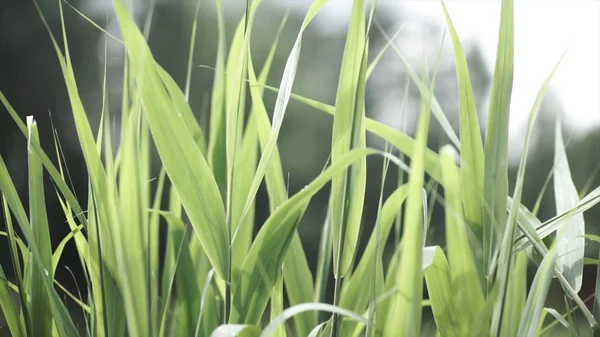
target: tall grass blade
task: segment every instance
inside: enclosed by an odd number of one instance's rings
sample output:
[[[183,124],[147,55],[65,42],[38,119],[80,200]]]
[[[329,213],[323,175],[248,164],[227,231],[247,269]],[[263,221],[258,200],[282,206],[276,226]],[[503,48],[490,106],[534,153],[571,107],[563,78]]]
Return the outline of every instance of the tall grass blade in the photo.
[[[449,16],[448,12],[444,4],[442,3],[447,22],[454,47],[456,68],[456,72],[458,83],[460,102],[460,141],[461,167],[462,195],[465,219],[474,228],[481,229],[483,218],[483,199],[480,197],[483,193],[483,181],[484,159],[483,148],[480,129],[473,90],[466,58],[456,31]],[[479,237],[483,233],[479,232],[475,234]]]
[[[408,185],[402,185],[391,194],[385,202],[380,213],[380,228],[379,233],[374,231],[371,235],[366,247],[356,268],[344,284],[339,305],[352,311],[361,312],[365,309],[369,300],[369,294],[366,290],[371,288],[371,285],[375,282],[371,268],[373,267],[374,261],[380,261],[384,252],[378,247],[384,247],[385,243],[388,239],[396,215],[403,204],[408,194]]]
[[[563,274],[573,289],[577,292],[581,289],[583,273],[583,264],[585,248],[585,226],[583,214],[577,214],[570,218],[565,225],[565,232],[558,243],[558,248],[557,267]],[[554,183],[554,191],[557,215],[569,210],[580,202],[577,190],[572,180],[571,174],[563,140],[561,122],[557,121],[555,130]]]
[[[366,61],[366,54],[367,42],[365,34],[366,29],[364,1],[354,1],[344,52],[336,98],[335,112],[333,124],[331,159],[334,164],[340,156],[354,148],[364,147],[366,143],[364,124],[364,104]],[[333,266],[336,279],[340,279],[344,277],[353,261],[361,223],[366,185],[366,160],[360,160],[357,164],[352,166],[346,176],[337,177],[332,181],[331,200],[332,211],[331,215],[333,239]]]
[[[399,262],[399,266],[396,276],[396,287],[401,291],[392,297],[393,303],[388,314],[384,337],[390,337],[399,334],[406,336],[416,336],[420,333],[422,309],[421,308],[423,272],[421,268],[422,249],[424,241],[423,224],[427,222],[423,217],[422,192],[425,170],[425,150],[427,146],[431,101],[431,96],[422,96],[414,152],[412,159],[408,184],[408,193],[403,232],[403,247]]]
[[[20,321],[19,316],[19,312],[11,294],[11,289],[9,286],[9,282],[1,266],[0,267],[0,307],[8,328],[10,335],[14,337],[19,337],[24,336],[23,332],[23,328]]]
[[[54,279],[54,274],[52,266],[52,248],[50,238],[50,233],[45,202],[44,190],[43,167],[40,160],[30,146],[28,146],[28,168],[29,216],[33,234],[34,243],[37,247],[42,259],[43,270],[38,269],[32,261],[29,262],[31,279],[27,293],[30,297],[28,302],[30,306],[30,317],[33,323],[31,332],[33,335],[40,336],[46,335],[52,328],[53,318],[47,313],[51,312],[51,306],[48,294],[44,286],[43,278]],[[27,123],[29,135],[28,140],[28,144],[35,143],[39,143],[39,137],[37,124],[31,115],[27,119]]]
[[[468,229],[463,214],[463,199],[464,193],[461,193],[461,184],[464,178],[455,163],[459,154],[449,144],[441,149],[441,162],[444,181],[445,209],[445,227],[448,262],[451,273],[451,288],[454,295],[453,299],[458,320],[458,334],[465,334],[476,318],[484,304],[483,286],[483,280],[480,276],[474,257],[474,253],[469,240]],[[432,306],[434,305],[432,298]]]
[[[485,138],[484,194],[485,201],[483,213],[483,269],[488,279],[488,286],[485,292],[488,292],[494,259],[500,245],[506,225],[507,213],[506,199],[508,195],[508,138],[509,110],[512,91],[514,55],[514,41],[513,0],[503,0],[501,6],[500,30],[497,49],[496,62],[492,83],[492,87]]]
[[[339,161],[333,164],[304,188],[279,207],[266,221],[259,232],[244,262],[239,281],[234,291],[232,311],[230,322],[234,322],[250,324],[256,324],[260,318],[268,301],[277,271],[285,258],[298,223],[298,215],[303,213],[313,195],[335,176],[340,174],[351,164],[367,155],[377,154],[389,156],[393,162],[398,163],[397,159],[376,150],[368,149],[356,149],[343,156]]]
[[[226,176],[227,170],[225,142],[226,128],[225,117],[226,83],[225,79],[226,37],[222,0],[216,0],[217,30],[217,48],[215,72],[211,94],[210,129],[208,148],[208,161],[222,196],[226,196]],[[235,38],[239,35],[236,30]]]
[[[120,1],[115,0],[114,4],[126,45],[129,59],[132,65],[133,75],[136,80],[144,105],[144,111],[156,146],[166,171],[181,198],[181,202],[217,274],[224,279],[229,269],[229,245],[225,217],[225,211],[217,184],[205,159],[190,133],[181,131],[186,129],[185,123],[174,113],[172,104],[156,69],[152,56],[139,30]]]
[[[511,301],[512,297],[507,293],[509,284],[511,284],[513,269],[513,251],[518,224],[517,220],[522,211],[520,208],[529,149],[530,140],[534,125],[546,92],[553,74],[557,68],[558,63],[545,81],[539,91],[530,113],[525,138],[524,149],[519,166],[509,215],[502,238],[498,263],[498,280],[500,300],[497,302],[492,322],[492,334],[501,332],[503,336],[510,336],[510,331],[503,330],[504,320],[502,319],[505,314],[510,315],[519,310],[520,305],[519,301]],[[531,229],[521,226],[523,232],[531,232]],[[539,242],[539,238],[535,238],[535,242]],[[542,256],[546,251],[541,251]]]
[[[276,144],[280,125],[271,124],[262,97],[264,91],[263,87],[267,80],[280,36],[287,19],[287,13],[281,23],[262,70],[257,79],[255,73],[250,50],[248,52],[248,75],[250,83],[250,91],[253,104],[249,123],[255,124],[258,135],[261,150],[264,158],[263,165],[256,173],[254,182],[259,182],[263,174],[265,179],[267,191],[269,198],[269,208],[271,213],[288,199],[280,156]],[[283,277],[285,288],[291,305],[298,304],[311,301],[314,288],[311,272],[298,234],[296,232],[292,239],[290,249],[284,262]],[[310,312],[295,316],[295,325],[298,335],[306,335],[317,324],[316,313]],[[255,184],[247,195],[249,200],[253,200],[259,185]],[[285,113],[285,106],[276,104],[275,113],[280,110]]]
[[[467,323],[460,320],[460,309],[453,300],[454,298],[453,289],[455,285],[451,281],[451,271],[446,258],[440,247],[436,246],[431,263],[424,271],[424,275],[435,321],[439,333],[445,337],[462,336],[460,323]]]
[[[270,337],[279,325],[283,324],[287,320],[298,314],[308,311],[325,311],[335,313],[342,315],[363,323],[364,324],[369,324],[368,320],[358,314],[348,310],[328,304],[322,303],[306,303],[294,306],[288,308],[269,323],[260,335],[260,337]]]
[[[32,263],[39,273],[45,276],[46,271],[42,257],[37,247],[33,232],[26,214],[18,195],[17,191],[9,174],[4,161],[0,155],[0,192],[3,196],[3,203],[6,219],[8,219],[9,213],[9,207],[16,219],[22,231],[31,251]],[[42,281],[50,300],[51,309],[57,329],[61,336],[72,337],[78,336],[75,326],[64,304],[60,299],[53,286],[52,280],[47,277],[41,277],[40,280]],[[20,289],[22,296],[24,296],[23,289],[22,285]],[[28,303],[23,297],[22,303]],[[24,323],[28,324],[27,318]],[[16,250],[12,249],[13,253]],[[28,329],[27,325],[24,327]]]
[[[555,244],[550,250],[543,260],[535,275],[523,312],[524,312],[524,316],[521,318],[518,331],[518,336],[535,336],[542,313],[554,272],[557,254],[557,248]]]

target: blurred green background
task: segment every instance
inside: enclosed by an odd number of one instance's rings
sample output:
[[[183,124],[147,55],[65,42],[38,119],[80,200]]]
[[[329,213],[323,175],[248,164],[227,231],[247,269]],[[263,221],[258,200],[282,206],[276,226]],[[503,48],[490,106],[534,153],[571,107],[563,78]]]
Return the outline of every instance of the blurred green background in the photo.
[[[0,89],[23,118],[32,114],[38,122],[42,144],[54,161],[53,124],[62,146],[77,198],[86,198],[86,172],[76,136],[64,82],[49,36],[31,1],[0,0]],[[123,50],[69,7],[65,6],[65,18],[73,63],[81,95],[93,126],[97,126],[102,100],[102,84],[104,63],[108,70],[108,96],[114,127],[118,129],[122,72]],[[319,173],[327,161],[330,149],[332,117],[291,100],[279,141],[281,159],[289,179],[290,194],[295,193]],[[330,104],[334,102],[345,38],[345,21],[337,22],[323,14],[305,32],[298,73],[292,92]],[[185,81],[191,28],[197,2],[190,0],[157,0],[154,7],[149,42],[156,58],[182,87]],[[406,113],[401,113],[407,76],[401,62],[393,51],[389,49],[368,83],[366,114],[413,135],[419,96],[414,87],[410,88]],[[284,14],[290,12],[268,83],[277,87],[287,58],[309,1],[271,1],[264,2],[258,14],[252,40],[254,65],[260,68]],[[390,37],[407,22],[395,43],[416,70],[434,67],[444,28],[416,20],[389,8],[390,2],[382,1],[376,15],[377,21]],[[523,203],[532,208],[552,168],[555,118],[569,119],[556,94],[550,90],[538,119],[526,176]],[[216,21],[214,1],[201,0],[192,78],[190,103],[204,127],[212,84],[216,50]],[[574,182],[580,191],[587,185],[594,187],[600,185],[600,127],[584,134],[565,125],[565,139]],[[0,152],[26,204],[26,140],[15,127],[4,108],[0,106]],[[457,132],[458,97],[452,50],[443,47],[435,94]],[[326,187],[313,200],[299,228],[300,233],[311,267],[315,268],[320,231],[325,215],[328,192]],[[480,45],[463,41],[469,64],[483,132],[491,75]],[[363,233],[368,233],[375,222],[381,175],[381,158],[369,157],[369,172]],[[69,3],[112,33],[117,34],[118,29],[109,0],[74,0]],[[73,290],[82,277],[74,246],[68,245],[57,272],[57,280]],[[52,189],[46,188],[54,245],[69,232]],[[243,14],[243,0],[224,1],[229,39]],[[41,9],[54,34],[60,34],[60,15],[56,0],[41,0]],[[439,243],[443,236],[443,209],[438,203],[433,213],[429,243]],[[539,218],[543,221],[556,215],[551,184],[543,197]],[[596,266],[586,266],[581,297],[585,299],[593,294]],[[448,142],[436,121],[432,120],[429,145],[434,151]],[[585,213],[587,233],[599,234],[600,209],[596,207]],[[386,39],[379,29],[373,29],[370,46],[371,59],[385,45]],[[6,238],[0,238],[0,261],[10,279],[12,273]],[[263,190],[258,197],[257,216],[259,225],[268,215],[266,195]],[[149,1],[135,1],[135,17],[142,25],[148,13]],[[551,292],[552,307],[560,308],[564,304],[561,291]],[[382,149],[386,146],[381,139],[369,135],[368,144]],[[517,136],[512,142],[511,151],[518,156],[523,143]],[[598,247],[590,242],[586,256],[597,259]],[[267,109],[274,107],[275,94],[266,91]],[[516,173],[517,161],[512,162],[511,175]],[[388,193],[396,182],[388,178]],[[526,114],[526,111],[512,111],[511,114]],[[600,118],[600,111],[589,111]],[[0,219],[0,230],[4,230],[4,223]],[[363,245],[368,236],[363,234]]]

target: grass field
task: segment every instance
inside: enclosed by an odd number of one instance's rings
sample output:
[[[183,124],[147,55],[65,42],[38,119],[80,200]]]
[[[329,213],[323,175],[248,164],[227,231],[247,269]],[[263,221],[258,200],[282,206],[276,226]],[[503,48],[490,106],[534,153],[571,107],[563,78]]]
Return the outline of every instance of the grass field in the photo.
[[[513,193],[509,193],[508,166],[508,124],[513,78],[514,32],[512,0],[502,0],[497,52],[485,137],[481,137],[477,111],[466,58],[450,17],[446,14],[449,37],[453,42],[460,101],[460,132],[456,135],[433,93],[437,71],[416,71],[390,43],[377,55],[369,57],[369,34],[377,7],[354,0],[334,106],[292,93],[304,32],[327,1],[315,0],[307,11],[277,87],[266,84],[278,42],[277,37],[262,69],[255,69],[250,43],[260,0],[250,1],[230,43],[226,44],[221,0],[217,0],[219,46],[206,126],[188,104],[190,75],[184,89],[154,60],[142,28],[137,26],[121,0],[113,0],[121,31],[120,37],[109,37],[124,46],[126,55],[120,130],[112,130],[110,111],[104,106],[99,130],[93,130],[79,95],[64,25],[61,38],[52,37],[69,96],[78,140],[89,175],[88,200],[77,200],[68,180],[68,168],[60,161],[54,163],[44,149],[53,149],[60,159],[60,144],[40,144],[36,121],[31,117],[23,121],[0,91],[0,98],[27,143],[28,209],[24,207],[3,159],[0,155],[0,191],[6,228],[0,240],[9,244],[16,278],[9,281],[0,265],[0,306],[7,322],[0,330],[15,336],[237,336],[244,337],[325,336],[533,336],[566,335],[587,336],[597,332],[600,309],[595,302],[591,311],[578,294],[582,284],[585,240],[600,241],[599,237],[586,235],[583,213],[600,202],[600,187],[581,197],[573,184],[559,120],[557,124],[552,187],[555,191],[556,217],[544,222],[521,203],[530,137],[553,72],[552,68],[531,108],[522,156]],[[289,196],[277,142],[290,100],[299,101],[333,117],[331,159],[321,173],[299,192]],[[412,137],[365,116],[366,83],[384,51],[395,53],[421,95],[418,117],[416,135]],[[383,184],[375,223],[365,250],[356,258],[363,217],[369,155],[384,158],[383,181],[398,181],[396,190],[384,197]],[[316,272],[311,272],[297,228],[313,196],[328,184],[331,188],[327,216],[323,221]],[[70,292],[53,279],[65,245],[74,242],[85,274],[86,299]],[[52,247],[42,180],[50,175],[71,233],[56,247]],[[431,198],[444,207],[445,244],[425,247]],[[438,151],[426,147],[431,123],[435,118],[450,140]],[[545,305],[553,278],[571,310],[562,313]],[[270,215],[260,224],[255,219],[256,194],[263,182],[267,189]],[[367,132],[387,141],[389,152],[366,146]],[[268,110],[262,97],[266,89],[277,93],[276,107]],[[395,233],[402,234],[394,242],[392,259],[384,259],[384,246]],[[332,272],[335,280],[333,303],[325,303],[327,283]],[[159,176],[150,174],[154,152],[162,164]],[[65,305],[65,294],[76,303],[76,309]],[[444,193],[427,188],[432,180]],[[165,254],[160,254],[160,242],[166,242]]]

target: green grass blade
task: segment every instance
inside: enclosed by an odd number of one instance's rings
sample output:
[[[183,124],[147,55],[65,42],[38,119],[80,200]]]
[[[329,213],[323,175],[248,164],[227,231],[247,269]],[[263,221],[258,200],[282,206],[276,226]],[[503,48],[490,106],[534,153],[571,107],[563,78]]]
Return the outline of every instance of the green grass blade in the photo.
[[[11,290],[9,286],[9,283],[5,275],[1,265],[0,266],[0,307],[8,328],[10,335],[14,337],[19,337],[24,336],[23,331],[22,333],[23,328],[20,321],[19,316],[19,312],[11,294]]]
[[[4,161],[0,155],[0,192],[3,196],[4,206],[4,211],[7,217],[9,215],[8,208],[13,213],[25,237],[31,251],[32,261],[35,267],[42,276],[46,276],[45,268],[42,257],[35,242],[33,233],[28,219],[22,204],[19,199],[17,191],[11,179]],[[65,306],[61,301],[53,286],[51,278],[46,277],[41,277],[46,293],[49,295],[52,313],[58,330],[61,336],[70,337],[78,336],[77,331],[69,314]],[[24,304],[28,301],[22,301]]]
[[[219,187],[222,196],[225,196],[226,188],[226,175],[227,171],[225,142],[225,101],[226,97],[225,64],[226,51],[225,40],[225,25],[222,4],[222,0],[218,0],[216,4],[217,28],[217,49],[215,71],[211,96],[210,129],[208,149],[208,161]],[[236,30],[235,39],[239,35]]]
[[[562,325],[569,331],[570,335],[575,337],[579,337],[579,334],[572,325],[568,323],[560,313],[554,309],[550,308],[544,308],[545,311],[550,314]]]
[[[534,125],[546,91],[553,74],[556,69],[556,66],[544,83],[537,96],[531,111],[529,117],[525,138],[524,149],[519,166],[511,206],[509,216],[503,233],[498,264],[498,288],[500,299],[496,305],[492,322],[492,333],[495,334],[501,332],[503,336],[510,336],[510,332],[502,330],[503,315],[507,314],[510,315],[519,309],[507,306],[506,299],[511,297],[506,295],[507,290],[511,277],[513,261],[513,251],[515,240],[518,216],[522,213],[520,208],[529,148],[530,140]],[[523,233],[532,233],[531,228],[523,227],[527,223],[522,223],[520,228]],[[545,246],[542,243],[537,249],[543,248],[544,250],[538,252],[543,256],[545,252]],[[539,243],[540,239],[536,237],[534,242]]]
[[[128,55],[145,107],[144,111],[156,146],[166,171],[181,198],[181,202],[216,272],[220,277],[225,278],[229,269],[229,243],[225,219],[225,211],[217,184],[207,163],[190,132],[180,132],[187,128],[173,110],[173,105],[158,74],[150,52],[139,30],[120,1],[115,0],[114,4],[127,48]]]
[[[271,320],[275,319],[278,315],[282,313],[284,309],[283,298],[283,277],[282,273],[279,273],[276,279],[273,289],[270,302],[271,303],[270,314],[270,318]],[[272,335],[274,337],[286,337],[286,330],[283,324],[276,329]]]
[[[332,247],[332,236],[331,229],[330,212],[328,207],[327,215],[322,228],[319,244],[319,248],[315,281],[315,289],[313,299],[314,302],[325,302],[328,280],[332,257],[331,251]]]
[[[251,62],[251,58],[249,56],[248,73],[253,104],[255,109],[258,109],[258,115],[262,120],[258,120],[259,124],[257,127],[261,144],[262,153],[258,165],[252,184],[250,192],[247,197],[242,216],[240,220],[244,219],[246,213],[255,197],[261,182],[275,152],[277,141],[289,100],[298,65],[300,51],[303,33],[306,27],[326,2],[326,0],[317,0],[311,5],[296,39],[295,43],[286,62],[273,114],[272,123],[272,127],[269,138],[264,146],[262,135],[265,123],[263,117],[266,111],[259,91],[256,90],[258,84],[256,80]],[[237,229],[237,225],[232,240],[232,244],[234,243]]]
[[[283,277],[286,291],[290,305],[295,305],[312,301],[314,292],[314,287],[312,275],[300,237],[296,231],[291,241],[289,251],[286,256],[283,269]],[[297,335],[307,335],[312,327],[317,324],[317,313],[313,312],[305,312],[294,317]]]
[[[514,267],[511,273],[506,295],[507,296],[506,303],[507,312],[505,318],[502,322],[501,330],[503,335],[508,336],[518,336],[519,322],[524,313],[523,310],[525,305],[527,294],[527,265],[528,261],[525,252],[518,252],[515,257]]]
[[[460,174],[455,162],[458,155],[452,146],[446,144],[441,151],[441,162],[444,181],[445,205],[445,227],[448,261],[451,272],[451,284],[455,300],[459,302],[456,305],[460,331],[466,333],[466,328],[470,326],[477,316],[484,304],[483,286],[483,278],[478,271],[468,235],[468,228],[463,217],[463,200],[464,193],[461,193],[461,188],[464,177]]]
[[[370,118],[366,118],[365,126],[366,130],[392,144],[404,154],[411,158],[415,155],[415,140],[406,134],[399,131],[385,124]],[[439,156],[433,151],[427,148],[425,151],[425,171],[438,182],[442,181],[439,163]],[[295,94],[291,94],[291,98],[333,116],[335,115],[335,107],[325,103],[320,102]],[[274,91],[278,91],[279,89],[268,86],[264,88]]]
[[[558,248],[557,267],[563,274],[573,289],[577,292],[581,289],[583,273],[583,263],[585,248],[585,226],[583,214],[578,214],[571,217],[566,225],[565,232],[558,244]],[[577,190],[572,180],[571,174],[563,140],[560,121],[557,121],[555,133],[554,180],[554,191],[557,214],[563,213],[576,205],[580,202]]]
[[[343,156],[339,161],[333,164],[308,185],[279,207],[268,219],[263,225],[256,238],[244,262],[240,278],[234,291],[232,311],[230,322],[256,324],[261,316],[268,301],[277,271],[283,262],[296,229],[299,220],[298,215],[303,213],[313,195],[335,176],[341,174],[346,168],[357,160],[367,155],[377,154],[386,155],[380,151],[369,149],[356,149]],[[398,162],[397,158],[392,158],[393,163]]]
[[[254,227],[255,202],[251,204],[246,217],[241,221],[245,199],[250,190],[253,177],[257,166],[258,146],[258,138],[255,124],[251,119],[247,127],[236,158],[236,169],[233,173],[233,185],[235,188],[234,198],[232,206],[232,224],[240,224],[236,242],[231,248],[232,268],[232,283],[236,280],[239,275],[239,271],[252,242]]]
[[[187,229],[183,222],[173,214],[166,212],[160,212],[169,223],[169,230],[174,244],[173,247],[177,249],[176,253],[175,278],[176,289],[178,296],[177,302],[181,304],[181,311],[177,321],[177,328],[180,335],[193,336],[196,330],[196,321],[198,318],[200,306],[201,292],[196,280],[195,265],[191,255],[189,242],[187,238]]]
[[[32,149],[40,159],[55,184],[57,188],[66,199],[75,211],[75,213],[79,221],[87,227],[87,220],[84,215],[84,213],[74,194],[68,186],[60,172],[59,172],[50,159],[38,143],[32,144]],[[28,133],[26,123],[22,121],[0,89],[0,101],[4,106],[24,137],[27,137]]]
[[[30,263],[31,282],[28,290],[31,320],[34,322],[31,333],[36,336],[41,336],[45,335],[52,330],[52,316],[47,314],[52,311],[49,296],[46,291],[43,278],[54,279],[54,275],[52,265],[52,250],[50,238],[50,234],[45,202],[44,190],[43,167],[40,160],[30,146],[28,146],[28,176],[29,204],[31,224],[34,243],[29,243],[36,245],[42,260],[43,270],[38,269],[33,263]],[[37,125],[32,116],[27,117],[27,123],[29,135],[28,140],[28,144],[35,143],[39,143],[39,137]]]
[[[492,271],[491,267],[503,235],[507,216],[506,199],[508,195],[508,138],[509,110],[512,91],[514,55],[514,38],[513,5],[512,0],[502,0],[500,28],[497,51],[488,116],[485,139],[484,196],[485,200],[483,218],[483,256],[484,271],[489,279]]]
[[[555,244],[544,258],[540,266],[537,271],[528,295],[524,310],[523,309],[524,314],[520,321],[518,332],[518,336],[535,336],[543,309],[554,272],[556,258],[557,256],[557,249]]]
[[[336,99],[333,125],[331,158],[334,164],[340,156],[354,148],[364,147],[366,143],[364,123],[364,102],[366,62],[366,54],[367,42],[365,34],[366,27],[364,1],[354,1],[343,57]],[[363,159],[351,167],[345,176],[336,177],[332,182],[331,197],[331,215],[333,239],[333,266],[336,279],[344,278],[354,258],[362,217],[366,185],[366,160]]]
[[[458,83],[460,102],[460,140],[462,191],[463,204],[465,215],[465,220],[470,223],[473,228],[480,229],[483,219],[483,201],[480,197],[483,193],[483,181],[484,159],[483,148],[475,100],[466,58],[456,31],[454,27],[444,4],[442,3],[448,26],[449,26],[455,54],[456,72]],[[481,233],[477,233],[478,238]]]
[[[159,65],[155,62],[155,68],[164,84],[172,101],[174,109],[185,125],[203,155],[205,156],[207,152],[207,148],[205,134],[202,128],[195,117],[183,93],[177,84],[169,74]]]
[[[396,278],[396,287],[402,291],[393,296],[393,304],[388,314],[384,337],[396,336],[399,332],[405,336],[416,336],[420,333],[421,323],[421,315],[422,283],[423,273],[421,266],[422,249],[424,241],[423,224],[427,220],[423,218],[422,193],[425,170],[425,150],[427,146],[431,101],[431,96],[427,97],[423,96],[421,101],[414,153],[412,157],[408,186],[408,193],[403,232],[403,247]]]
[[[259,175],[264,173],[269,201],[269,208],[272,213],[283,203],[288,199],[280,157],[276,144],[279,129],[281,125],[271,125],[262,97],[264,84],[269,74],[280,35],[287,19],[287,14],[281,23],[260,75],[256,78],[251,56],[248,61],[248,74],[251,85],[250,90],[253,104],[250,123],[255,124],[259,137],[261,150],[268,161],[263,162],[264,166],[257,171],[256,182],[263,177]],[[296,232],[291,242],[290,250],[285,259],[283,273],[285,288],[291,305],[298,304],[311,301],[314,287],[310,270],[299,236]],[[317,324],[316,313],[309,312],[295,316],[296,330],[299,335],[307,335],[309,330]],[[246,193],[252,201],[259,185],[254,185],[250,193]],[[285,111],[285,105],[276,106],[275,111]],[[275,135],[272,130],[277,130]],[[270,159],[266,156],[270,154]]]
[[[460,307],[457,307],[453,300],[453,286],[450,275],[450,268],[447,260],[443,252],[440,247],[436,246],[431,265],[425,269],[424,274],[425,279],[433,313],[437,329],[443,336],[461,336],[461,324],[465,322],[459,320],[460,314]]]
[[[339,314],[360,322],[364,324],[369,324],[368,320],[356,313],[345,309],[328,304],[322,303],[306,303],[294,306],[288,308],[277,317],[270,322],[260,335],[260,337],[270,337],[279,325],[283,324],[287,320],[300,313],[307,311],[325,311]]]
[[[563,223],[575,215],[580,214],[590,209],[599,203],[600,203],[600,187],[597,187],[588,194],[578,203],[570,209],[540,224],[537,222],[539,225],[536,229],[540,237],[544,237],[554,232],[563,225]],[[528,239],[523,235],[518,238],[520,244],[519,247],[522,248],[529,246],[530,242],[527,242]]]
[[[391,194],[385,202],[380,213],[380,233],[373,232],[358,264],[356,268],[344,284],[339,305],[352,311],[361,312],[365,309],[369,300],[369,293],[365,290],[371,288],[371,284],[375,281],[371,269],[375,261],[381,260],[382,256],[382,250],[377,251],[377,246],[384,247],[385,243],[388,239],[394,221],[397,213],[403,204],[408,194],[408,185],[403,185]]]

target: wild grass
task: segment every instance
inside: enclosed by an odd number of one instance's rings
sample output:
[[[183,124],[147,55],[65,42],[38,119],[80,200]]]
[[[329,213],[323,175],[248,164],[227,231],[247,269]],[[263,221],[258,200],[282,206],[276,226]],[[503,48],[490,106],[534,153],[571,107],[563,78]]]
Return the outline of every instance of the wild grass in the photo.
[[[105,98],[99,130],[93,130],[78,91],[63,20],[61,39],[51,36],[62,71],[89,179],[87,200],[78,200],[69,186],[67,168],[45,154],[52,144],[40,144],[36,121],[30,116],[23,122],[1,91],[0,98],[27,143],[28,207],[26,211],[5,163],[0,155],[0,189],[6,230],[1,239],[9,245],[16,280],[10,283],[0,265],[0,304],[11,336],[213,336],[281,337],[290,336],[419,336],[427,332],[421,318],[426,307],[431,307],[437,336],[545,336],[559,325],[575,335],[597,332],[600,307],[590,311],[578,294],[582,284],[585,231],[582,213],[600,202],[600,187],[579,198],[571,176],[558,121],[553,181],[556,198],[556,216],[543,223],[521,203],[530,137],[555,67],[542,86],[530,112],[527,133],[513,195],[508,194],[508,125],[513,78],[514,32],[512,0],[502,0],[497,54],[485,135],[482,139],[470,76],[460,39],[442,2],[454,50],[460,102],[460,132],[456,135],[434,95],[436,72],[415,72],[389,36],[387,46],[369,63],[369,38],[377,2],[368,11],[363,0],[354,0],[334,106],[292,93],[305,29],[328,1],[315,0],[308,10],[286,62],[278,88],[266,84],[278,43],[279,32],[262,68],[256,70],[250,45],[260,0],[249,1],[230,44],[226,45],[222,2],[217,0],[218,48],[208,122],[202,124],[188,103],[195,36],[192,32],[186,85],[182,90],[153,57],[143,27],[138,27],[121,0],[112,0],[120,28],[120,37],[105,34],[125,47],[121,128],[114,134]],[[331,160],[321,173],[295,195],[288,194],[277,143],[290,99],[294,99],[333,116]],[[365,116],[365,85],[384,51],[394,51],[421,95],[417,126],[415,138]],[[363,253],[356,259],[367,180],[367,156],[384,157],[383,178],[392,164],[400,169],[397,189],[384,199],[382,185],[376,223]],[[331,191],[327,215],[323,221],[316,274],[312,274],[297,228],[313,196],[330,183]],[[70,293],[53,278],[66,243],[74,242],[85,274],[86,299]],[[49,174],[71,232],[58,247],[51,247],[43,180]],[[444,208],[445,244],[440,246],[425,246],[430,220],[430,200],[439,200]],[[545,304],[552,278],[557,278],[573,309],[563,314]],[[440,123],[450,142],[436,152],[426,146],[432,117]],[[256,196],[263,181],[267,189],[270,214],[264,223],[255,223]],[[65,293],[84,311],[84,325],[80,326],[61,298]],[[389,152],[367,147],[366,132],[382,137],[390,146]],[[278,93],[274,109],[269,112],[262,97],[265,89]],[[383,249],[392,233],[396,239],[391,261],[384,260]],[[330,271],[335,278],[333,303],[324,303]],[[150,173],[154,147],[161,165],[157,178]],[[443,197],[427,187],[426,178],[443,188]],[[582,311],[586,325],[574,324],[574,311]],[[528,286],[527,267],[535,268],[535,277]],[[161,240],[166,242],[165,254],[159,254]],[[167,223],[165,230],[158,230],[161,220]],[[16,291],[22,306],[11,296]],[[57,0],[62,17],[64,4]],[[58,141],[53,148],[60,155]],[[162,200],[165,189],[169,200]]]

